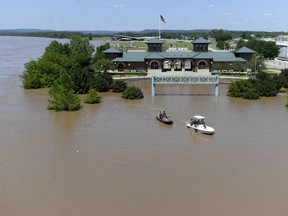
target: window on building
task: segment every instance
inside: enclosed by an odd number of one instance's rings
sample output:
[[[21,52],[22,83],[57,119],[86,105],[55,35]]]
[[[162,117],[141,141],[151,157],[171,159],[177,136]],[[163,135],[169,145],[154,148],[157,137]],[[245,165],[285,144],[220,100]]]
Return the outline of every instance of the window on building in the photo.
[[[164,71],[168,71],[171,70],[171,65],[173,64],[169,61],[164,61],[163,67]]]
[[[154,61],[152,62],[151,63],[151,69],[158,69],[159,67],[159,66],[158,62]]]
[[[206,69],[207,65],[205,61],[200,61],[198,65],[199,67],[199,69]]]

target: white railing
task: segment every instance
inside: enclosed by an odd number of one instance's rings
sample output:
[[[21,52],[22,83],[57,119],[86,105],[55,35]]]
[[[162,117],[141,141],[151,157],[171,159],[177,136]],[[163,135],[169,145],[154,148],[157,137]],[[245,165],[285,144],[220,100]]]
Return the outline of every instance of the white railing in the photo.
[[[156,84],[211,84],[209,85],[214,84],[215,86],[215,96],[218,96],[219,94],[218,87],[219,89],[219,77],[218,75],[216,76],[152,76],[151,79],[151,90],[152,96],[155,96],[155,90]]]

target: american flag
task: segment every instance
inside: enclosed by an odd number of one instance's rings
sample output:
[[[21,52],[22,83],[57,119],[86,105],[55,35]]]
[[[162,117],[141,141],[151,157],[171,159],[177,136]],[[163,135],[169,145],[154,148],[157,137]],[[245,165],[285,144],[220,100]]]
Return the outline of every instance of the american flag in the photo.
[[[163,23],[167,23],[166,22],[162,15],[160,15],[160,19]]]

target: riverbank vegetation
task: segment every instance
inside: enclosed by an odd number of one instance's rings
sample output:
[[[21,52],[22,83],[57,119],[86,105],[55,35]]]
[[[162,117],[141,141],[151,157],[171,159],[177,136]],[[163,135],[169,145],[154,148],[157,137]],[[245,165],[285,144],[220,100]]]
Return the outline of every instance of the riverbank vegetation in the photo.
[[[228,89],[227,96],[236,97],[240,97],[246,99],[257,99],[264,96],[265,97],[270,97],[275,96],[279,93],[281,89],[288,89],[288,69],[283,69],[279,75],[273,75],[260,71],[255,75],[255,77],[250,78],[247,80],[242,80],[236,81],[230,84]]]
[[[60,111],[72,111],[80,109],[80,101],[78,94],[88,94],[85,103],[100,103],[101,97],[97,92],[103,92],[110,91],[114,82],[111,74],[106,71],[113,69],[113,64],[110,60],[106,59],[102,52],[110,47],[108,43],[97,48],[97,52],[89,42],[89,38],[76,35],[74,35],[68,43],[63,44],[53,40],[46,48],[44,53],[41,58],[27,62],[24,67],[25,69],[21,77],[22,81],[23,87],[27,89],[50,88],[49,92],[48,109]],[[121,82],[121,89],[119,84],[115,84],[114,88],[117,88],[117,92],[122,92],[127,87]]]

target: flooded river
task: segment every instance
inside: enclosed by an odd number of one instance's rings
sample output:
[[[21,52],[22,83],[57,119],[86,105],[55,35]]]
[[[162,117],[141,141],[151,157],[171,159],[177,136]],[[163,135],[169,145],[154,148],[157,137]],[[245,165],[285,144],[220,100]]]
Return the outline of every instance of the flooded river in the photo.
[[[241,216],[245,215],[258,216],[287,216],[288,209],[288,111],[285,107],[285,95],[252,101],[226,97],[227,85],[220,85],[220,97],[214,97],[214,86],[167,85],[157,86],[157,95],[152,98],[150,82],[136,83],[144,91],[144,99],[136,101],[123,100],[120,95],[112,93],[103,93],[101,104],[91,105],[84,104],[80,111],[72,112],[55,112],[46,110],[48,95],[47,90],[22,90],[20,78],[24,63],[41,56],[51,39],[15,37],[0,37],[0,183],[0,215],[7,216],[178,216]],[[207,124],[215,128],[215,136],[202,135],[186,128],[185,124],[195,114],[205,115]],[[164,109],[176,122],[171,126],[164,125],[154,119],[160,109]]]

